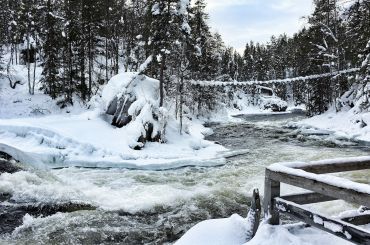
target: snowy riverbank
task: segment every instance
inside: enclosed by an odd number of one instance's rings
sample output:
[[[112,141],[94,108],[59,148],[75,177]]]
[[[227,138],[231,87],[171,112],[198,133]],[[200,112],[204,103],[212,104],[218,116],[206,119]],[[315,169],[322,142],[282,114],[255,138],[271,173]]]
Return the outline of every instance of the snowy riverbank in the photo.
[[[137,140],[137,136],[130,127],[117,128],[112,126],[109,120],[98,105],[89,110],[85,109],[83,105],[77,103],[72,107],[59,109],[51,98],[37,91],[35,95],[28,95],[27,84],[19,85],[14,89],[10,89],[4,78],[0,85],[0,102],[1,106],[0,113],[0,150],[18,156],[20,160],[40,165],[47,165],[51,167],[79,166],[90,167],[113,167],[137,169],[154,169],[152,170],[175,168],[186,166],[211,166],[223,164],[225,154],[230,154],[223,146],[204,140],[204,137],[212,131],[203,126],[200,120],[186,120],[184,127],[188,132],[180,136],[178,122],[174,118],[170,118],[167,123],[165,144],[150,142],[140,151],[135,150],[131,147]],[[118,79],[127,79],[127,75],[119,75]]]
[[[304,133],[306,132],[310,134],[317,135],[330,135],[334,139],[351,141],[367,143],[370,143],[370,113],[363,113],[355,114],[352,110],[336,112],[334,108],[325,113],[314,117],[305,119],[301,121],[289,124],[289,126],[296,127],[300,132]]]
[[[21,118],[0,120],[0,142],[3,146],[2,150],[8,151],[6,145],[28,154],[32,160],[36,159],[41,163],[56,167],[73,166],[96,167],[119,167],[139,169],[163,169],[194,165],[208,166],[222,163],[220,152],[226,151],[223,147],[202,139],[207,131],[200,123],[191,125],[190,135],[179,136],[176,125],[168,125],[167,144],[148,143],[144,149],[137,151],[130,148],[130,132],[124,129],[117,129],[111,126],[100,116],[92,112],[86,112],[79,115],[73,115],[69,116],[61,115],[48,116],[37,118]]]

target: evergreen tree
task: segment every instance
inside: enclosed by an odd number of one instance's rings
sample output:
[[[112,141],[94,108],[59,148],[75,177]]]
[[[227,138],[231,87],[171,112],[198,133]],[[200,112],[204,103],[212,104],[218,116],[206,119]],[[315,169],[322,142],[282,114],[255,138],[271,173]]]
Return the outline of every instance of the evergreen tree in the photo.
[[[51,0],[47,0],[46,6],[45,19],[45,26],[44,31],[46,34],[44,38],[44,43],[43,48],[44,54],[43,73],[42,71],[43,79],[40,81],[43,83],[43,87],[46,93],[48,93],[54,100],[60,94],[62,87],[60,83],[61,82],[61,78],[59,74],[59,66],[60,62],[59,57],[60,42],[61,38],[59,29],[57,24],[59,20],[53,8],[55,6]]]

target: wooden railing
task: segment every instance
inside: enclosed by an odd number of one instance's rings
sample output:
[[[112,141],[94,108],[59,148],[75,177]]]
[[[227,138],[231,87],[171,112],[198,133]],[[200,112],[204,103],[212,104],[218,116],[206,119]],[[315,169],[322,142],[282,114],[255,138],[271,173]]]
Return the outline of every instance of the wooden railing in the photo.
[[[275,164],[266,169],[265,178],[264,211],[265,217],[271,225],[278,225],[280,222],[280,214],[282,213],[299,220],[309,225],[330,233],[347,240],[356,244],[370,244],[370,231],[358,226],[361,225],[370,224],[370,213],[367,208],[363,208],[363,212],[359,212],[354,215],[340,219],[329,217],[320,213],[316,213],[302,205],[337,200],[343,200],[352,203],[370,207],[370,186],[365,184],[358,183],[331,175],[326,175],[329,173],[335,173],[349,171],[354,171],[370,169],[370,157],[362,157],[358,158],[341,159],[326,161],[322,161],[307,163]],[[280,184],[283,183],[302,188],[312,192],[285,196],[280,196]]]

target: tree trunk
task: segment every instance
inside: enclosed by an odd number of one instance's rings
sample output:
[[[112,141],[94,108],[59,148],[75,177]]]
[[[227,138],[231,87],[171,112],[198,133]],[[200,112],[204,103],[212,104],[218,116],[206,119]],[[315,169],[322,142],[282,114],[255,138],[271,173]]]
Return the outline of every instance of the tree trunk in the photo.
[[[163,55],[161,63],[160,72],[160,107],[163,107],[164,101],[164,75],[165,63],[166,59],[165,55]]]
[[[116,58],[115,71],[116,76],[119,72],[119,41],[120,43],[119,38],[117,38],[116,41]]]
[[[89,35],[88,52],[89,53],[88,56],[89,61],[88,64],[89,64],[88,71],[89,75],[88,90],[88,99],[90,100],[92,92],[92,79],[93,59],[92,48],[92,44],[91,27],[89,23],[89,27],[88,29]]]
[[[183,89],[184,79],[184,75],[182,72],[181,74],[180,86],[179,90],[180,98],[180,103],[179,101],[180,105],[179,111],[180,119],[180,135],[182,135],[183,123]]]
[[[106,76],[106,82],[110,81],[109,80],[108,69],[108,37],[106,37],[105,42],[105,57],[106,55],[105,60]]]
[[[80,81],[81,85],[80,83],[81,89],[80,87],[81,92],[81,96],[84,101],[86,100],[86,85],[85,68],[85,46],[83,41],[81,45],[80,63],[80,73],[81,77]]]
[[[72,47],[72,45],[70,39],[71,34],[69,32],[68,49],[68,61],[69,79],[69,84],[67,93],[67,97],[69,102],[72,102],[72,95],[73,87],[72,89],[73,83],[73,73],[72,75],[73,70]]]
[[[15,44],[15,57],[16,65],[18,65],[18,46],[19,45]]]
[[[36,52],[37,48],[38,40],[36,35],[35,40],[36,38],[35,43],[36,43],[35,54],[35,59],[34,66],[33,75],[32,90],[32,95],[34,94],[35,86],[36,74],[37,58]]]
[[[27,55],[26,59],[27,65],[28,76],[27,77],[28,81],[28,85],[29,93],[30,94],[32,95],[31,86],[31,79],[30,68],[31,70],[30,63],[30,31],[28,26],[27,37]]]
[[[12,89],[15,89],[16,85],[16,83],[13,84],[12,80],[11,79],[10,68],[12,61],[13,63],[13,58],[12,58],[14,50],[13,49],[12,47],[11,50],[11,58],[10,58],[8,63],[7,66],[7,77],[9,81],[9,84]]]

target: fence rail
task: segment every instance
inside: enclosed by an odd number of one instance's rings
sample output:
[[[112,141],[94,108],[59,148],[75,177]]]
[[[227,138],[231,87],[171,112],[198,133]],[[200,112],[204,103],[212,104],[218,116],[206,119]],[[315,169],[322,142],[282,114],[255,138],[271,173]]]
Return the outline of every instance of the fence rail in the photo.
[[[272,165],[266,169],[265,178],[264,213],[270,224],[277,225],[280,223],[280,214],[283,213],[289,216],[304,222],[309,225],[330,233],[356,244],[370,244],[370,231],[363,229],[357,225],[370,224],[370,212],[366,209],[361,213],[341,219],[335,219],[319,213],[314,212],[302,205],[337,200],[342,200],[353,203],[370,207],[370,185],[357,183],[352,181],[327,174],[332,173],[363,170],[370,169],[370,157],[361,157],[359,158],[339,159],[335,160],[306,163],[280,164],[276,164]],[[280,195],[281,182],[311,191],[306,193],[297,194],[285,196]]]

